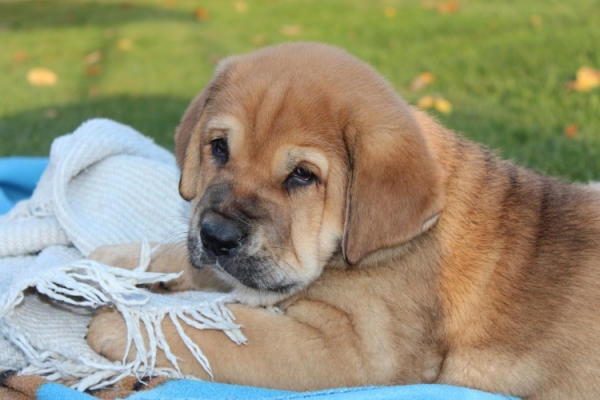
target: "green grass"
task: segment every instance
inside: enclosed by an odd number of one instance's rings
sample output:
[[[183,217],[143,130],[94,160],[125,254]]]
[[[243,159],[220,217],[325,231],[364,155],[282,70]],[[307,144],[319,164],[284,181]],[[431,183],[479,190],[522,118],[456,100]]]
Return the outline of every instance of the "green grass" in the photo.
[[[454,105],[451,115],[436,115],[441,122],[471,138],[498,150],[501,155],[533,168],[571,180],[600,179],[600,89],[587,93],[568,91],[565,86],[583,64],[600,69],[600,2],[596,0],[505,0],[458,0],[459,11],[446,15],[424,6],[435,1],[379,0],[247,0],[247,12],[236,12],[234,0],[205,1],[171,0],[171,7],[165,6],[169,0],[73,1],[0,1],[0,156],[20,154],[45,155],[53,138],[72,131],[84,120],[100,116],[119,120],[154,138],[160,144],[172,149],[172,134],[188,102],[207,82],[218,59],[226,55],[251,51],[261,46],[291,40],[321,41],[341,46],[378,69],[408,101],[415,102],[425,94],[441,95]],[[58,83],[51,87],[31,86],[26,73],[33,67],[48,67],[58,74]],[[102,51],[101,74],[88,76],[83,57],[94,51]],[[407,89],[412,79],[425,70],[437,77],[433,84],[417,92]],[[301,34],[289,38],[280,32],[283,25],[300,25]],[[209,11],[208,19],[200,22],[193,14],[199,6]],[[568,138],[563,132],[568,123],[578,126],[576,137]],[[134,44],[129,51],[119,50],[117,43],[126,38]],[[397,14],[392,18],[384,17],[384,7],[393,6]],[[541,17],[542,25],[534,26],[531,22],[532,14]],[[25,52],[25,60],[14,59],[16,52]]]

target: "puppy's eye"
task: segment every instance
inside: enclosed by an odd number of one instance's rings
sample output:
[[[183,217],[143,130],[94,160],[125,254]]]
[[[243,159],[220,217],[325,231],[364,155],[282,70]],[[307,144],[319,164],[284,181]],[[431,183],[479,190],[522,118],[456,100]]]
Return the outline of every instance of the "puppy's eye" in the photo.
[[[301,186],[307,186],[313,183],[318,182],[317,176],[307,169],[300,167],[296,167],[292,172],[287,178],[284,184],[285,189],[288,190]]]
[[[212,153],[219,165],[224,165],[228,160],[229,153],[228,146],[227,142],[223,139],[216,139],[211,142],[211,147]]]

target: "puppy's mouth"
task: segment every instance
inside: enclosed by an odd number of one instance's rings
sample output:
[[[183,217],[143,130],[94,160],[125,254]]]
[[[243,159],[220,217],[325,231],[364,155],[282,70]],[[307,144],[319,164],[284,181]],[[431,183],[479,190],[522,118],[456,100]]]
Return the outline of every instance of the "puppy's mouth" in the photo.
[[[267,297],[277,297],[282,299],[298,291],[302,286],[296,282],[290,282],[290,278],[266,251],[256,251],[250,255],[250,245],[244,243],[250,239],[243,240],[234,248],[229,248],[208,243],[206,239],[202,237],[201,233],[191,230],[188,239],[188,247],[191,264],[198,269],[208,267],[213,269],[218,277],[235,288],[243,287],[260,293],[269,292],[274,296]]]

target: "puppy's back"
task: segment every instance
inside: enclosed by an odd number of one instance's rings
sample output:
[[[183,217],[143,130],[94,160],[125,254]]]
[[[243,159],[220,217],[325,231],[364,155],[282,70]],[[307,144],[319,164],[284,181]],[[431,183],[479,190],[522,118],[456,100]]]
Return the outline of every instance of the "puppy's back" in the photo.
[[[592,393],[600,394],[600,244],[600,192],[585,186],[569,184],[498,159],[493,153],[450,132],[417,111],[417,117],[438,158],[448,172],[446,183],[447,205],[437,227],[443,248],[440,287],[448,352],[439,381],[499,391],[512,386],[519,397],[537,393],[533,398],[573,398],[596,398]]]

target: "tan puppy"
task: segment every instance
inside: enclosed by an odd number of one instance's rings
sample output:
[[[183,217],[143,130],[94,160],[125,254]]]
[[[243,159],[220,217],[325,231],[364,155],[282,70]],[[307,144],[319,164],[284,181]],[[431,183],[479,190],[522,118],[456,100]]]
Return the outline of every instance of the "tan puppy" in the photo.
[[[210,83],[190,105],[176,134],[176,155],[182,171],[180,193],[194,204],[187,245],[190,263],[208,275],[212,271],[233,290],[241,304],[231,306],[250,344],[238,347],[222,333],[185,328],[210,359],[216,381],[300,390],[356,385],[437,382],[538,399],[600,398],[600,195],[581,186],[568,185],[497,159],[492,153],[443,128],[425,114],[407,105],[373,69],[341,50],[321,44],[297,43],[267,48],[222,61]],[[119,361],[124,353],[126,329],[120,314],[107,310],[92,320],[88,339],[94,350]],[[181,358],[182,372],[206,378],[206,374],[188,353],[169,320],[164,322],[164,330],[171,333],[171,350]],[[153,270],[190,269],[187,254],[166,249],[153,263]],[[126,266],[132,247],[102,248],[93,257]],[[193,288],[203,279],[189,274],[179,288]],[[253,306],[276,304],[286,313],[281,315]],[[171,366],[163,356],[157,363]]]

